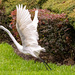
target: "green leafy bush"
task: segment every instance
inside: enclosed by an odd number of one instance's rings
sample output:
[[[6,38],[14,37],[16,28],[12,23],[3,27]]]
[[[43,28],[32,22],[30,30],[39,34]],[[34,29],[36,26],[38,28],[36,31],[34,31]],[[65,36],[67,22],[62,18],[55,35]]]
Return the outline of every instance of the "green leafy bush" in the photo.
[[[11,14],[9,13],[17,7],[15,6],[22,3],[26,4],[27,3],[23,0],[8,0],[4,2],[5,10],[6,10],[6,14]]]
[[[44,9],[48,9],[54,12],[59,13],[65,12],[67,15],[69,19],[70,17],[69,21],[72,20],[70,21],[74,21],[72,24],[72,22],[70,23],[74,28],[75,30],[75,4],[75,0],[65,0],[67,1],[63,0],[48,0],[47,2],[42,5],[43,10]]]
[[[39,37],[40,39],[38,41],[41,46],[45,47],[46,51],[49,53],[55,54],[53,55],[55,56],[59,55],[61,59],[62,57],[63,59],[69,57],[73,57],[75,54],[75,53],[71,45],[73,40],[72,39],[71,34],[70,36],[71,32],[71,28],[69,27],[69,23],[67,17],[66,19],[66,14],[62,13],[63,14],[53,14],[48,10],[44,9],[43,11],[43,9],[39,9],[38,18],[39,18],[39,22],[38,25],[39,23],[38,29]],[[15,24],[16,22],[15,16],[16,18],[16,12],[15,14],[16,10],[15,10],[11,12],[11,15],[12,19],[10,25],[12,26],[12,30],[14,34],[14,36],[18,39],[16,40],[20,42],[20,39],[17,32]],[[34,11],[37,9],[31,9],[29,10],[32,15],[32,20],[34,16]]]
[[[10,14],[10,12],[14,10],[16,7],[16,5],[22,4],[27,6],[29,8],[27,9],[33,8],[39,6],[37,4],[39,0],[34,1],[36,0],[7,0],[5,1],[3,0],[4,3],[3,3],[5,7],[6,13],[6,14]]]
[[[42,7],[42,5],[47,1],[49,0],[39,0],[37,4],[38,4],[41,9]]]

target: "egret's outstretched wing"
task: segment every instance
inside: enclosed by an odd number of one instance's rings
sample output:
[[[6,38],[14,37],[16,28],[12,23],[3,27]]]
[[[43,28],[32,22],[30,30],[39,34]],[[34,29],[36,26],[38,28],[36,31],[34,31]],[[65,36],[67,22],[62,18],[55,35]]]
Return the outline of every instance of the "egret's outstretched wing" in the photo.
[[[38,35],[37,29],[38,21],[38,16],[37,18],[38,14],[38,10],[35,11],[35,15],[33,21],[31,20],[31,16],[28,10],[28,8],[27,10],[25,5],[23,8],[23,5],[19,5],[19,6],[20,7],[16,6],[17,10],[17,19],[16,26],[22,41],[22,44],[24,48],[29,49],[33,51],[35,51],[39,50],[40,51],[45,49],[41,47],[38,45],[38,38],[39,40]]]

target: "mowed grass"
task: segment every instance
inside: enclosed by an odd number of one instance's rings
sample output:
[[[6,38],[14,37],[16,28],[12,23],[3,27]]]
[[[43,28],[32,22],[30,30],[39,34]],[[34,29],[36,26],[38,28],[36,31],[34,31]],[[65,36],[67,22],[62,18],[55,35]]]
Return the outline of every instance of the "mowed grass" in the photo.
[[[57,66],[56,64],[48,63],[52,69],[53,70],[47,71],[44,65],[42,64],[44,63],[36,62],[35,64],[34,60],[28,60],[30,61],[24,60],[22,58],[15,54],[14,49],[13,49],[11,45],[10,47],[10,45],[6,43],[2,43],[1,45],[0,43],[0,75],[75,75],[75,65],[73,66],[65,66],[67,65]]]

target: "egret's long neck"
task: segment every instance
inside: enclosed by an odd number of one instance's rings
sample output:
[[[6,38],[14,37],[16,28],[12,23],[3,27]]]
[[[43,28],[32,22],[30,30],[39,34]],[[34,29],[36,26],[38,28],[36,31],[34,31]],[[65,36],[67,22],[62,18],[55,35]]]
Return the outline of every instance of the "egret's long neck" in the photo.
[[[9,30],[2,26],[0,26],[0,29],[2,29],[7,32],[10,37],[19,50],[22,50],[23,47],[18,43]]]

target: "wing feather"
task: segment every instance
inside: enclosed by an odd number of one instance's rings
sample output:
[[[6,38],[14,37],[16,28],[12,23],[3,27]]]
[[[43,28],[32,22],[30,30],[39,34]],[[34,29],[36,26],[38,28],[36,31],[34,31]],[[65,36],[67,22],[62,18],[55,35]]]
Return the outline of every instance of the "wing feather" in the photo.
[[[31,50],[33,50],[35,48],[35,51],[37,49],[38,50],[39,49],[39,51],[43,49],[44,50],[45,49],[38,45],[38,40],[39,38],[38,38],[37,25],[38,25],[38,17],[37,16],[38,16],[38,10],[35,11],[35,16],[32,22],[32,19],[31,19],[31,14],[29,13],[28,9],[26,9],[26,6],[24,6],[24,8],[23,8],[23,5],[16,6],[17,9],[17,22],[16,22],[16,26],[22,41],[22,44],[24,48],[29,47],[29,45]],[[34,47],[34,48],[33,48]],[[36,48],[35,47],[36,47]]]

